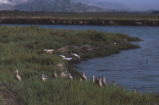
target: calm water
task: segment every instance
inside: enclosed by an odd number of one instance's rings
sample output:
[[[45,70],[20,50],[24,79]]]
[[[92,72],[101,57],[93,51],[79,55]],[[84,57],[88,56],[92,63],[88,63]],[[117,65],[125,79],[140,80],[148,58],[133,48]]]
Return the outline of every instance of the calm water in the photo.
[[[131,36],[136,36],[144,40],[144,41],[135,43],[141,46],[141,48],[133,50],[121,51],[121,53],[107,57],[101,58],[90,59],[79,64],[78,63],[79,70],[80,72],[84,71],[89,78],[90,78],[92,74],[100,75],[98,76],[104,75],[107,79],[110,82],[114,80],[120,85],[125,87],[130,90],[131,90],[133,86],[136,86],[139,91],[142,92],[146,91],[155,92],[159,92],[159,27],[145,27],[119,26],[77,26],[69,25],[71,26],[59,25],[42,25],[41,27],[45,28],[64,29],[71,29],[84,30],[91,29],[101,31],[112,32],[116,32],[128,34]]]

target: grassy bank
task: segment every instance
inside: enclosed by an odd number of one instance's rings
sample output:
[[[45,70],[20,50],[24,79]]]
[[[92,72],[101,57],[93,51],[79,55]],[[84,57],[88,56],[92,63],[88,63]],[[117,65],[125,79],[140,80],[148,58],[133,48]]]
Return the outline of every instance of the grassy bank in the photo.
[[[87,31],[80,31],[58,30],[44,29],[37,27],[4,27],[0,26],[0,49],[1,47],[0,56],[0,95],[0,102],[6,103],[14,105],[61,105],[150,105],[154,104],[155,105],[159,104],[158,97],[154,95],[150,94],[134,94],[122,88],[110,86],[101,88],[94,84],[90,81],[86,82],[80,82],[78,76],[78,72],[74,70],[71,70],[72,66],[71,64],[77,62],[90,58],[100,56],[106,56],[120,52],[120,50],[125,50],[139,47],[128,42],[132,41],[139,41],[140,39],[132,37],[122,34],[118,34],[99,32],[89,30]],[[65,80],[60,78],[56,79],[51,78],[52,72],[55,71],[59,74],[66,70],[72,73],[74,80]],[[13,72],[17,69],[19,69],[19,72],[22,78],[22,81],[18,81],[15,79],[15,75]],[[71,62],[64,61],[59,55],[61,54],[74,58]],[[44,84],[41,80],[41,73],[48,75],[48,79]],[[45,48],[50,49],[54,49],[53,54],[48,54],[43,51]],[[81,59],[72,56],[71,53],[76,53],[80,55]],[[57,66],[58,64],[64,64],[64,69]]]

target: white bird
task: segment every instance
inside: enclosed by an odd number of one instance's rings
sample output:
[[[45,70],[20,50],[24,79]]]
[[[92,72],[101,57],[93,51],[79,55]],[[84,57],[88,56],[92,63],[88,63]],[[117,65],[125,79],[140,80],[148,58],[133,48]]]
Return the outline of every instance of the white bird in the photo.
[[[72,60],[71,56],[70,58],[63,58],[63,59],[68,61]]]
[[[115,88],[116,84],[115,81],[113,81],[113,85]]]
[[[68,75],[68,77],[71,81],[73,78],[70,72]]]
[[[46,82],[47,78],[47,76],[43,74],[41,76],[41,80],[44,82]]]
[[[98,84],[99,87],[102,87],[103,86],[102,82],[101,77],[99,77]]]
[[[73,55],[79,59],[80,59],[80,56],[75,53],[72,53],[72,55]]]
[[[18,69],[14,72],[16,72],[16,79],[20,81],[22,80],[21,76],[19,74],[19,70]]]
[[[95,80],[95,84],[96,82],[98,85],[99,79],[100,77],[98,75]]]
[[[45,52],[51,54],[54,52],[54,49],[44,49]]]
[[[70,58],[63,56],[65,55],[59,55],[64,59],[62,60],[67,60],[68,61],[72,60],[71,56]]]
[[[53,73],[53,78],[55,78],[55,80],[58,76],[55,70]]]
[[[133,87],[133,93],[136,94],[137,92],[137,91],[136,87]]]
[[[80,80],[81,83],[83,81],[81,77]]]
[[[92,82],[95,83],[95,75],[92,75]]]
[[[83,80],[85,80],[86,82],[87,78],[84,72],[82,72],[82,76],[81,74]]]
[[[67,74],[63,72],[61,72],[60,77],[62,78],[66,78],[67,76]]]
[[[115,46],[118,44],[115,42],[112,44]]]
[[[60,57],[65,58],[67,58],[63,55],[59,55]]]
[[[102,78],[102,83],[103,85],[107,85],[107,82],[105,77],[103,75]]]

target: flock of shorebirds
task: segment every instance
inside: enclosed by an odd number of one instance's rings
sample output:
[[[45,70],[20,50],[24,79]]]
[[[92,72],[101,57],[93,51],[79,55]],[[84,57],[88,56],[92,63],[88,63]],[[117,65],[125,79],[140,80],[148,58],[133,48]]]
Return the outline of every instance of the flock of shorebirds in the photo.
[[[102,77],[98,76],[95,78],[95,75],[92,75],[92,82],[98,84],[99,87],[105,86],[108,85],[108,84],[105,77],[103,75]],[[57,71],[53,71],[52,76],[53,79],[61,78],[66,79],[73,80],[73,75],[72,77],[71,73],[66,72],[68,71],[64,72],[61,72],[59,76],[56,72]],[[19,72],[18,68],[15,72],[16,74],[16,76],[15,76],[18,81],[22,81],[22,78],[19,73]],[[87,77],[83,71],[81,74],[80,82],[81,81],[87,81]],[[46,82],[48,80],[48,76],[43,73],[41,76],[41,78],[42,82]],[[116,86],[115,82],[113,80],[113,86]]]
[[[58,55],[63,58],[61,59],[68,61],[72,60],[72,57],[67,57],[64,55]],[[56,50],[52,49],[44,49],[44,53],[45,52],[49,54],[51,54]],[[72,56],[73,54],[73,56],[78,58],[79,60],[80,58],[80,56],[79,55],[75,53],[71,53]]]
[[[98,85],[99,87],[108,86],[108,83],[105,77],[103,76],[99,77],[101,76],[96,76],[95,78],[95,75],[92,75],[92,79],[91,77],[92,82]],[[66,69],[66,71],[65,72],[61,72],[59,76],[56,72],[57,71],[53,71],[52,76],[53,79],[56,79],[60,77],[61,78],[66,79],[73,80],[73,77],[70,72],[69,74]],[[41,78],[42,82],[46,82],[48,80],[48,76],[43,73],[42,72]],[[19,72],[18,68],[15,72],[16,74],[16,78],[18,81],[22,81],[22,78],[19,73]],[[87,77],[83,71],[81,74],[80,82],[81,81],[87,81]],[[63,60],[66,60],[69,61],[73,59],[70,57],[66,57],[63,55],[58,55],[61,56]],[[54,50],[52,49],[45,49],[43,50],[47,53],[51,53],[49,54],[53,53]],[[72,53],[72,55],[80,59],[80,56],[74,53]],[[133,93],[137,93],[137,90],[135,86],[133,89]],[[112,84],[115,88],[116,85],[115,80],[114,82],[113,80]],[[62,66],[61,64],[57,66]]]

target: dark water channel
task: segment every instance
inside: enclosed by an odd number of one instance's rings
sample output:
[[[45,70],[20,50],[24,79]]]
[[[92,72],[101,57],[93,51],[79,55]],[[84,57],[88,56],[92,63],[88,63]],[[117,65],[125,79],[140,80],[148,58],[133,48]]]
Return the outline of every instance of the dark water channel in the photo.
[[[123,26],[77,26],[69,25],[71,26],[61,25],[42,25],[40,26],[44,28],[65,29],[69,29],[86,30],[88,29],[101,31],[112,32],[116,32],[123,33],[127,34],[131,36],[136,36],[145,41],[143,41],[135,43],[141,46],[141,48],[137,49],[123,51],[122,50],[120,54],[116,54],[108,57],[90,59],[79,64],[78,63],[79,70],[80,72],[84,71],[89,78],[90,78],[92,74],[95,74],[100,76],[104,75],[107,79],[110,82],[114,80],[120,85],[125,87],[130,90],[131,90],[133,86],[136,86],[139,91],[142,92],[146,91],[155,92],[159,92],[159,27],[149,27]]]

